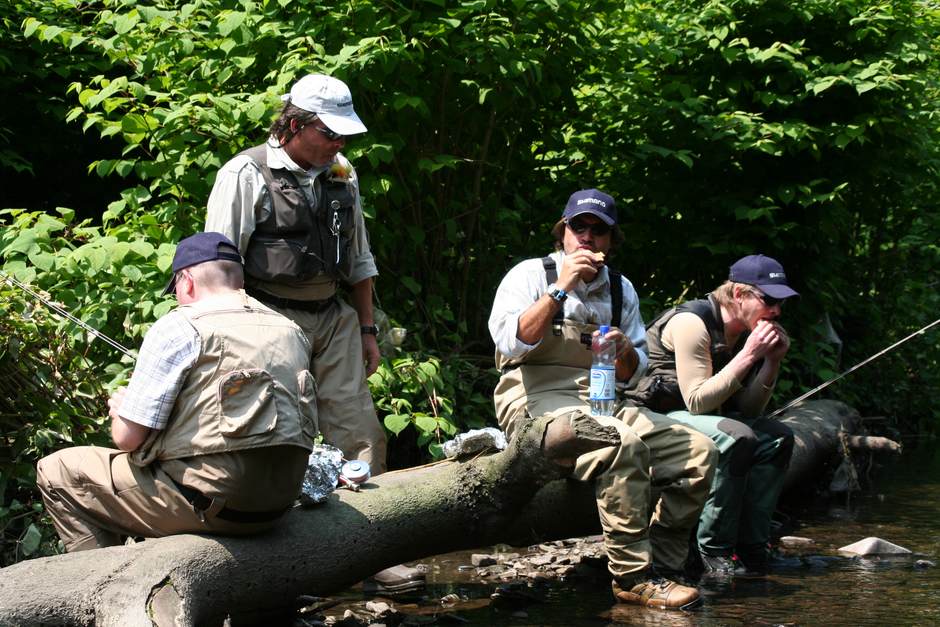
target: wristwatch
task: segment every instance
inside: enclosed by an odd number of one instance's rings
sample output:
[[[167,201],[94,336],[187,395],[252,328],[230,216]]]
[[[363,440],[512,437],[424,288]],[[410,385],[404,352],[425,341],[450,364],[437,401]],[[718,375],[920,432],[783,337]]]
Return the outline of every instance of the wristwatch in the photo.
[[[553,284],[549,286],[549,290],[548,295],[555,301],[560,304],[561,304],[567,299],[568,295],[566,291],[557,287]]]
[[[375,325],[361,325],[360,330],[361,334],[365,334],[378,335],[378,327]]]

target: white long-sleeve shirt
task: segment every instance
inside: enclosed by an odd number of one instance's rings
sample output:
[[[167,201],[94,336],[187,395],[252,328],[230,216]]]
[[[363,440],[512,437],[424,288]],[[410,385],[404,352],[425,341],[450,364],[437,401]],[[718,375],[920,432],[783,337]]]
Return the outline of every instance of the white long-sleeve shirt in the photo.
[[[548,283],[541,257],[521,261],[507,273],[498,287],[488,324],[491,335],[498,351],[508,358],[518,358],[537,347],[542,341],[529,345],[518,338],[519,317],[548,290]],[[590,284],[582,281],[571,291],[563,304],[563,314],[566,319],[587,324],[608,324],[612,319],[608,268],[604,265]],[[646,331],[639,309],[639,298],[632,284],[625,276],[621,275],[623,298],[620,330],[632,341],[640,360],[631,382],[644,374],[648,365],[648,357],[645,350],[646,342]],[[549,255],[554,259],[557,269],[561,267],[565,252],[557,251]]]

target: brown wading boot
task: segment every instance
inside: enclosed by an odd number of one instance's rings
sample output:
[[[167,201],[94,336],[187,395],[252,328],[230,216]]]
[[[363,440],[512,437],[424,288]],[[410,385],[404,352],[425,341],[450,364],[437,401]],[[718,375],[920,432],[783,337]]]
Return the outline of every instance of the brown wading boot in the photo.
[[[618,602],[668,609],[691,609],[701,604],[702,600],[696,588],[686,586],[646,571],[633,578],[614,578],[612,582],[613,595]]]

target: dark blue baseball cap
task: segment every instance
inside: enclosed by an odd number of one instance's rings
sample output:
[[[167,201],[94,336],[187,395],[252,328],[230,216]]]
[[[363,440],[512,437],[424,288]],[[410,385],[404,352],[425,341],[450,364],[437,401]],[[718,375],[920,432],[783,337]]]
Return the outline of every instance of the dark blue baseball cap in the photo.
[[[779,299],[784,299],[800,295],[788,286],[785,272],[781,264],[772,258],[759,254],[744,257],[735,262],[730,268],[729,279],[734,282],[746,284],[756,287],[769,296]]]
[[[176,273],[183,269],[209,261],[221,260],[232,261],[242,264],[243,260],[234,243],[223,234],[215,232],[201,232],[180,240],[175,253],[172,268],[173,275],[163,293],[168,294],[175,290]]]
[[[576,192],[571,195],[567,203],[562,217],[567,220],[579,215],[586,213],[594,215],[610,226],[617,224],[617,213],[614,199],[609,195],[596,189],[584,189]]]

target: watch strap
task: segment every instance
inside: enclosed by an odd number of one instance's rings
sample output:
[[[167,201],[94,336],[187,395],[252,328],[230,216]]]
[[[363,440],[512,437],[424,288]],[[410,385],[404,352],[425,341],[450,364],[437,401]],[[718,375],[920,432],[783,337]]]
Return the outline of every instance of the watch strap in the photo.
[[[378,327],[375,325],[360,325],[360,334],[369,334],[377,336],[378,332]]]

